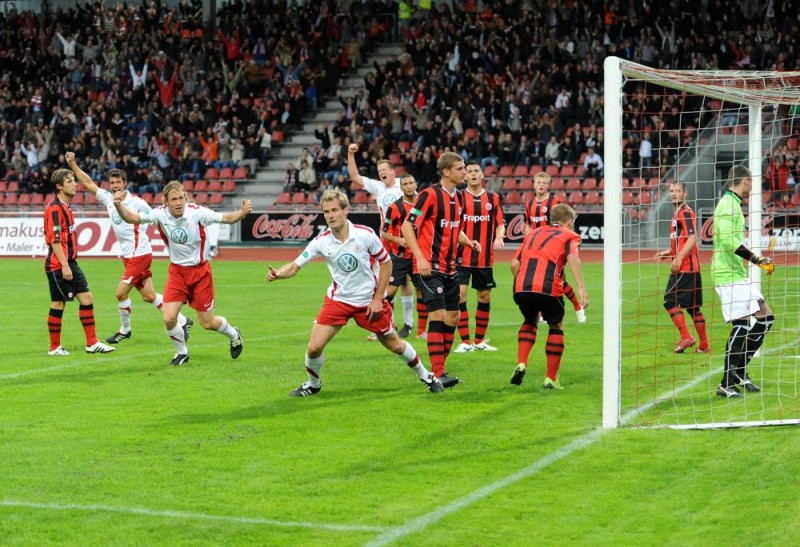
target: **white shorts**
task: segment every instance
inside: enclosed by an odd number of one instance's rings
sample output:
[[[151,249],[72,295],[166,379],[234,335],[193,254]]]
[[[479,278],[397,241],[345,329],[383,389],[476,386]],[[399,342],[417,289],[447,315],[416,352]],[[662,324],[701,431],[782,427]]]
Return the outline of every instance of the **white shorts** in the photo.
[[[744,280],[724,285],[716,286],[715,289],[720,299],[722,306],[723,315],[726,322],[730,322],[734,320],[748,317],[757,312],[760,308],[760,301],[764,300],[763,295],[755,288],[750,280]]]

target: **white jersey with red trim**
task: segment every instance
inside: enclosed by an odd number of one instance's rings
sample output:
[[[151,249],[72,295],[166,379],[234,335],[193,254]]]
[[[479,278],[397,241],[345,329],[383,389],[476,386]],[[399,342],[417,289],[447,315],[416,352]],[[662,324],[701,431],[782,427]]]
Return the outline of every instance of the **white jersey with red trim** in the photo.
[[[177,218],[172,215],[166,206],[161,206],[144,213],[140,213],[142,223],[153,223],[160,232],[162,237],[167,246],[171,262],[176,265],[189,267],[205,263],[209,260],[210,242],[205,226],[215,223],[221,223],[223,213],[215,212],[205,207],[194,204],[186,204],[182,216]]]
[[[394,183],[391,187],[387,187],[383,181],[373,179],[366,177],[362,177],[362,182],[365,190],[369,193],[375,195],[377,203],[379,207],[381,218],[381,223],[385,219],[387,209],[398,199],[403,195],[400,185],[401,178],[396,178]]]
[[[97,201],[107,209],[113,230],[120,247],[121,257],[130,258],[152,254],[152,250],[147,232],[147,226],[143,224],[128,224],[121,219],[115,207],[113,193],[100,187],[95,196]],[[143,213],[151,210],[150,206],[141,198],[126,191],[126,197],[121,203],[134,212]]]
[[[337,239],[330,229],[324,231],[309,243],[302,254],[293,261],[300,267],[317,257],[325,258],[332,280],[327,292],[329,298],[352,306],[363,307],[369,305],[375,293],[377,285],[377,274],[371,265],[372,259],[382,264],[390,260],[390,256],[373,230],[369,226],[355,225],[349,221],[349,238],[343,242]]]

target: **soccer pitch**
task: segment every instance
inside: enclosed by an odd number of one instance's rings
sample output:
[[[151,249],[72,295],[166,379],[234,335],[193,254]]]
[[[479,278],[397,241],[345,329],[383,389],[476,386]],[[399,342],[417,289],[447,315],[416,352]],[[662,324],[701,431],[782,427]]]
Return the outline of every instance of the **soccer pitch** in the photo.
[[[302,359],[310,328],[329,280],[324,263],[312,263],[293,279],[266,284],[267,262],[214,262],[217,312],[241,329],[245,350],[237,361],[229,359],[227,338],[195,326],[190,339],[191,361],[183,367],[167,366],[174,352],[164,333],[159,313],[133,293],[133,336],[110,355],[85,355],[77,303],[67,304],[62,341],[72,356],[48,358],[46,318],[49,300],[41,259],[3,259],[0,362],[0,543],[9,545],[122,544],[204,545],[530,545],[685,544],[784,545],[800,532],[800,506],[794,482],[800,474],[796,427],[709,431],[678,431],[659,429],[600,430],[602,362],[602,266],[584,264],[591,302],[587,324],[579,325],[570,309],[565,320],[566,347],[561,373],[564,392],[543,391],[545,328],[540,332],[525,382],[520,388],[508,384],[516,362],[516,333],[521,318],[511,298],[508,264],[497,264],[489,337],[497,353],[450,354],[447,368],[464,382],[440,395],[430,394],[399,359],[366,338],[366,333],[351,323],[327,347],[321,394],[307,399],[289,399],[286,394],[306,379]],[[98,336],[103,340],[119,326],[114,290],[122,270],[118,260],[80,260],[95,297]],[[154,263],[155,287],[163,287],[167,262]],[[428,365],[424,342],[410,339]],[[470,309],[474,317],[475,294],[470,291]]]

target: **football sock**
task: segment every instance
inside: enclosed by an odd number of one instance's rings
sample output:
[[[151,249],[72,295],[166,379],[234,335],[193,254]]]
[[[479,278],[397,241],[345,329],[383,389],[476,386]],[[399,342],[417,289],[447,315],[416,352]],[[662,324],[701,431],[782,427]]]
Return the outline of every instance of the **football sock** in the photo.
[[[572,303],[576,312],[582,308],[573,289],[571,285],[565,281],[563,285],[563,290],[564,294]]]
[[[403,320],[405,325],[413,326],[414,298],[413,294],[408,296],[401,296],[401,300],[403,309]]]
[[[437,378],[441,376],[445,369],[444,338],[444,329],[445,325],[443,321],[432,320],[429,324],[428,333],[427,344],[430,360],[431,368]]]
[[[173,329],[165,329],[172,343],[175,348],[177,353],[182,354],[188,354],[188,349],[186,345],[183,330],[180,325],[176,325]]]
[[[86,345],[91,346],[98,342],[96,331],[95,319],[93,309],[93,304],[79,306],[79,315],[80,321],[83,327],[86,339]]]
[[[709,346],[708,342],[706,324],[705,318],[700,309],[701,308],[694,308],[690,310],[692,319],[700,341],[700,347],[704,348]]]
[[[444,358],[446,359],[450,352],[453,344],[456,327],[455,325],[447,325],[445,322],[444,326],[443,339],[443,344]]]
[[[427,327],[428,321],[428,315],[427,308],[424,302],[419,298],[416,303],[416,308],[418,320],[418,335],[425,333]]]
[[[523,364],[527,367],[530,352],[536,341],[537,325],[533,324],[523,323],[518,332],[518,353],[517,362]]]
[[[216,331],[221,333],[228,337],[231,341],[236,340],[238,337],[237,331],[231,326],[225,317],[220,317],[222,323]]]
[[[131,323],[132,303],[129,297],[126,300],[118,302],[119,313],[121,322],[120,332],[126,334],[131,331]]]
[[[459,304],[459,319],[457,327],[458,327],[459,336],[460,336],[463,343],[470,344],[469,319],[469,314],[466,301]]]
[[[755,353],[762,345],[767,334],[771,329],[775,320],[774,315],[771,314],[764,317],[756,318],[756,322],[750,329],[747,339],[747,346],[745,362],[745,366],[749,363]]]
[[[550,328],[546,343],[545,350],[547,362],[547,377],[554,381],[558,379],[557,375],[564,349],[564,338],[562,330]]]
[[[61,337],[63,309],[56,309],[50,308],[48,316],[48,327],[50,342],[50,351],[54,350],[61,345],[60,341]]]
[[[484,303],[478,302],[475,317],[475,325],[476,323],[475,332],[474,343],[477,344],[481,343],[484,339],[489,322],[490,312],[490,303],[488,302]]]
[[[324,363],[324,354],[321,355],[315,358],[310,358],[306,352],[304,357],[305,365],[308,376],[308,381],[311,386],[317,388],[321,386],[321,369]]]
[[[667,310],[673,323],[678,329],[680,333],[680,339],[685,340],[689,338],[690,334],[688,330],[683,312],[681,308],[676,306]]]

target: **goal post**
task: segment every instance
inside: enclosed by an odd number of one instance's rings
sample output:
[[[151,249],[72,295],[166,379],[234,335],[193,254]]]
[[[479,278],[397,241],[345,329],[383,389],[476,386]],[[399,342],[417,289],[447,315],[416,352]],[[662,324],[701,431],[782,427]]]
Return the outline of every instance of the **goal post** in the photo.
[[[762,193],[762,176],[770,163],[767,156],[800,163],[796,131],[800,130],[800,119],[793,118],[800,104],[800,72],[696,71],[655,69],[615,57],[604,60],[605,216],[603,374],[602,427],[639,426],[687,428],[717,428],[800,423],[800,358],[800,194],[792,187],[785,191]],[[714,394],[722,374],[729,326],[723,319],[710,272],[713,209],[726,187],[729,167],[735,164],[745,164],[753,174],[753,192],[745,204],[748,248],[757,253],[773,252],[777,272],[762,282],[760,269],[751,266],[751,279],[764,295],[776,318],[775,327],[747,369],[763,390],[740,399],[724,399]],[[658,265],[654,253],[668,248],[673,209],[667,189],[672,181],[685,183],[689,195],[688,202],[697,215],[703,284],[703,312],[713,354],[674,353],[678,332],[663,306],[663,294],[670,272],[668,262]],[[630,147],[638,154],[641,140],[652,133],[652,166],[638,159],[632,164]],[[685,315],[688,329],[694,333],[691,317]]]

